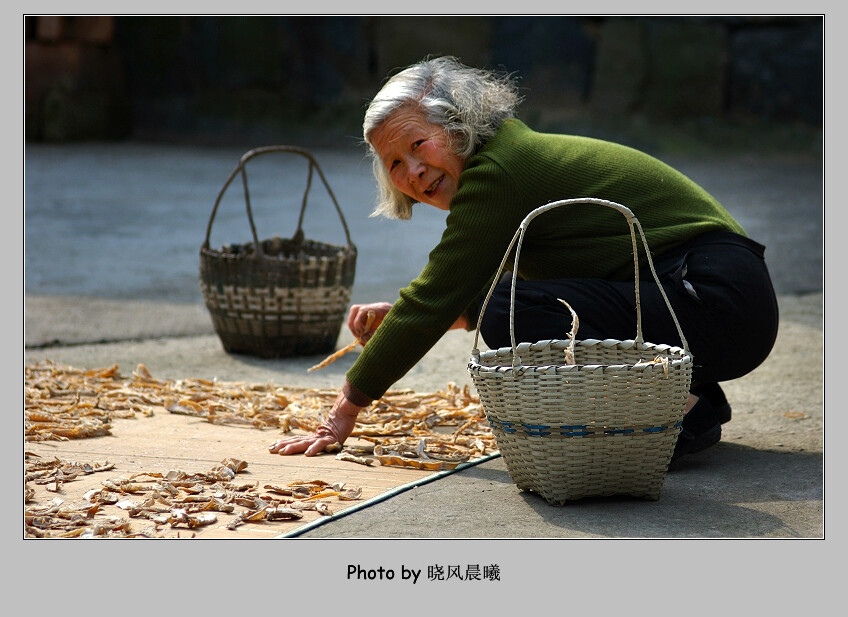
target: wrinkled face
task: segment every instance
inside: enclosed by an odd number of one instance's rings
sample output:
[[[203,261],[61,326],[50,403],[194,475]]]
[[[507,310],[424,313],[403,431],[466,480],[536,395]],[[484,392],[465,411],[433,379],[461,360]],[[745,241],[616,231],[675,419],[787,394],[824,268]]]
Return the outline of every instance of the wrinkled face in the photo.
[[[370,141],[389,173],[393,185],[413,200],[431,205],[443,210],[449,210],[450,201],[457,192],[458,179],[466,164],[449,146],[447,136],[443,127],[428,122],[421,111],[414,107],[402,107],[372,131]]]

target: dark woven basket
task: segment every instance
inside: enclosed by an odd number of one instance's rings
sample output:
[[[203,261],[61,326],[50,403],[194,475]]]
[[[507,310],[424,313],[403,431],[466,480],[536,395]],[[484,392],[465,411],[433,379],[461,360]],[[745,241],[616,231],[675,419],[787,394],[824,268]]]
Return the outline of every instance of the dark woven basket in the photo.
[[[214,328],[227,352],[253,355],[268,358],[329,353],[334,348],[349,305],[354,278],[357,253],[342,212],[317,162],[306,150],[290,146],[268,146],[251,150],[244,154],[220,191],[213,208],[200,254],[199,281],[205,304],[211,315]],[[288,152],[306,157],[310,163],[296,233],[289,239],[274,237],[259,241],[250,204],[245,165],[252,157],[273,152]],[[237,175],[242,175],[247,215],[254,241],[243,245],[234,244],[215,249],[209,247],[212,224],[224,193]],[[323,243],[303,238],[302,223],[312,179],[313,171],[317,171],[334,204],[342,223],[347,240],[346,246]]]

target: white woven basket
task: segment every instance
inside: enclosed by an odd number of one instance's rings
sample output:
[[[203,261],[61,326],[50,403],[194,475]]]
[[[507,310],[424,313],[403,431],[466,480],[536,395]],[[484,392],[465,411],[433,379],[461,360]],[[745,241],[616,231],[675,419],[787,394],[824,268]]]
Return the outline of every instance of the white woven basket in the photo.
[[[520,489],[535,492],[555,506],[585,497],[620,495],[658,499],[680,429],[689,390],[693,360],[676,315],[659,282],[640,223],[626,206],[595,198],[578,198],[549,203],[530,212],[521,224],[507,250],[482,307],[468,369],[512,479]],[[627,218],[633,245],[636,298],[636,337],[631,340],[576,340],[578,320],[574,314],[574,327],[566,339],[516,343],[514,327],[515,277],[511,289],[510,322],[511,346],[481,353],[478,349],[479,332],[485,309],[515,245],[514,272],[518,271],[521,246],[527,227],[536,216],[556,207],[580,203],[604,205],[618,210]],[[639,230],[649,265],[680,335],[682,347],[643,342],[639,287],[639,265],[635,230]]]

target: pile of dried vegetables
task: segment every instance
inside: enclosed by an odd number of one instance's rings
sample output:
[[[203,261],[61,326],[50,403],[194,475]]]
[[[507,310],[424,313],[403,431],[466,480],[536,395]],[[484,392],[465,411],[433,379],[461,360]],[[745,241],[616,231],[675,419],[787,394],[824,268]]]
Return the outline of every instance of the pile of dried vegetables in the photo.
[[[90,465],[56,459],[44,461],[27,452],[26,462],[24,524],[26,538],[159,538],[174,530],[194,530],[216,524],[220,513],[228,517],[227,529],[233,530],[242,524],[279,521],[298,521],[306,510],[314,510],[325,517],[333,514],[328,499],[334,496],[338,502],[360,500],[362,488],[346,488],[343,483],[331,484],[321,480],[295,481],[284,486],[264,485],[264,494],[256,483],[236,482],[236,474],[247,468],[246,462],[228,457],[207,472],[195,473],[173,470],[165,474],[145,472],[109,478],[102,482],[103,488],[88,490],[81,500],[69,502],[58,496],[44,504],[34,503],[35,490],[28,483],[47,485],[47,491],[59,492],[64,483],[72,481],[81,474],[88,474],[114,469],[112,464]]]
[[[206,475],[172,471],[165,477],[147,472],[105,480],[103,490],[87,493],[85,503],[68,504],[58,497],[47,504],[34,504],[30,481],[58,493],[62,484],[80,476],[114,469],[110,463],[81,464],[63,460],[42,461],[33,453],[26,453],[25,502],[26,535],[34,537],[158,537],[165,527],[193,529],[217,522],[216,512],[228,513],[230,530],[245,522],[297,520],[308,507],[324,515],[332,514],[326,499],[357,500],[361,491],[321,481],[266,487],[263,495],[257,485],[236,485],[232,478],[248,464],[228,458]],[[154,378],[141,363],[130,377],[123,377],[116,366],[89,370],[57,365],[49,361],[25,367],[25,441],[81,439],[111,434],[114,419],[149,416],[162,411],[205,419],[211,423],[268,430],[312,432],[321,424],[336,398],[337,391],[251,383],[196,379],[166,380]],[[359,444],[336,448],[338,459],[364,465],[393,465],[434,471],[454,468],[460,463],[493,452],[497,446],[478,400],[468,389],[451,384],[434,394],[393,390],[361,412],[351,437]],[[132,518],[144,519],[147,523],[141,531],[133,531],[126,516],[103,516],[103,505],[117,506]]]

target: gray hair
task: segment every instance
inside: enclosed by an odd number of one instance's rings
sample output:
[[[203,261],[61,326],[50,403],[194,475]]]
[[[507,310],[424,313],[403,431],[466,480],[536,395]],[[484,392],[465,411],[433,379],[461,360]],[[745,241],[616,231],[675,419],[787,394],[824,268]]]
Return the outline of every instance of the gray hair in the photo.
[[[461,159],[466,160],[480,149],[495,133],[504,120],[513,116],[520,99],[515,85],[510,75],[465,66],[452,56],[424,60],[401,71],[388,80],[370,103],[365,113],[363,124],[363,137],[367,146],[379,192],[377,204],[371,215],[397,219],[410,219],[414,200],[401,192],[392,184],[388,171],[370,141],[372,131],[385,121],[398,109],[406,105],[416,105],[423,111],[427,120],[444,128],[456,153]]]

